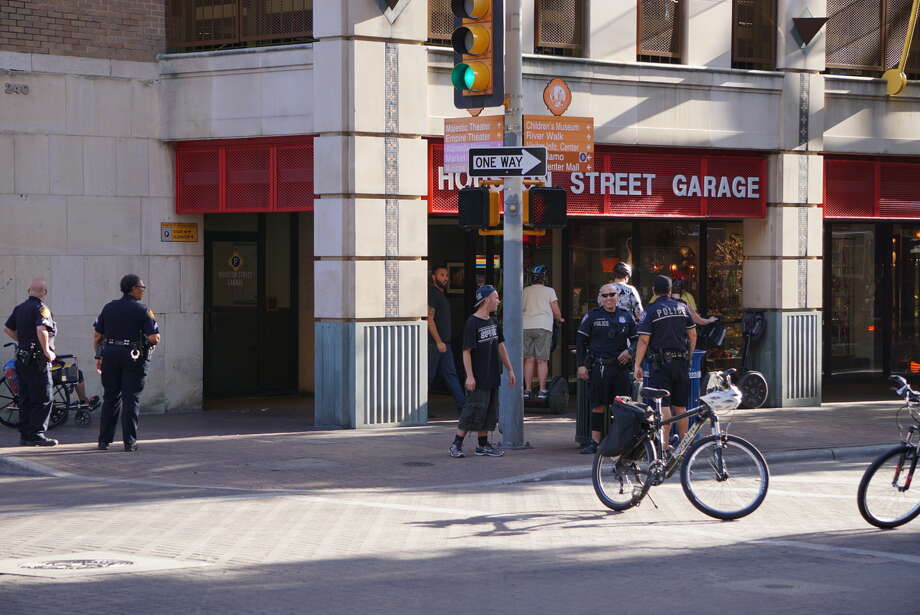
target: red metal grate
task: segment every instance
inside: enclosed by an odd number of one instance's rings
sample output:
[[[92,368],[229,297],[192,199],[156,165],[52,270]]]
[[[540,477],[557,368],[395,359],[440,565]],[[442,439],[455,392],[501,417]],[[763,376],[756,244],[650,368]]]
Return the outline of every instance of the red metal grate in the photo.
[[[184,203],[184,209],[179,213],[204,213],[210,211],[218,211],[220,202],[219,153],[216,149],[204,151],[177,151],[177,202]]]
[[[313,182],[313,148],[312,144],[302,147],[279,147],[277,151],[278,184],[277,209],[287,211],[295,210],[306,211],[312,211],[314,205]]]
[[[885,218],[920,218],[920,183],[918,179],[920,175],[920,165],[916,164],[884,163],[879,163],[880,170],[879,216]]]
[[[312,211],[314,205],[313,136],[298,136],[261,139],[244,139],[213,141],[181,142],[176,147],[177,188],[176,213],[258,212],[273,211]]]
[[[866,218],[875,216],[877,199],[876,163],[872,161],[856,160],[841,160],[825,159],[825,193],[824,214],[825,218]]]
[[[707,199],[704,212],[711,218],[765,217],[768,186],[763,183],[766,176],[766,159],[758,158],[713,157],[706,159],[706,175],[716,178],[718,192],[716,197]],[[738,198],[737,194],[758,195],[758,198]],[[752,173],[751,169],[759,169],[759,173]],[[727,190],[730,196],[723,196]]]

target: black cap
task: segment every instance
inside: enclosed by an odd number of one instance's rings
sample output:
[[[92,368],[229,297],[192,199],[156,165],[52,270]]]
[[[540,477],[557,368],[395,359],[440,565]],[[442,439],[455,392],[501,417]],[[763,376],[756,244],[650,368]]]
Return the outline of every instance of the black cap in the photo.
[[[659,275],[654,279],[653,286],[654,293],[657,295],[663,295],[671,293],[672,284],[671,280],[668,276]]]

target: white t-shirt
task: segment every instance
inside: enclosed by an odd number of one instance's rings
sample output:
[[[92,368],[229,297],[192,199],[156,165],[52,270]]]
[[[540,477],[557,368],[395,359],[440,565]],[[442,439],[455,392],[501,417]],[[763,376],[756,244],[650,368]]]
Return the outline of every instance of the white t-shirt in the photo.
[[[523,298],[522,302],[523,314],[523,329],[544,329],[552,332],[554,319],[550,303],[558,300],[555,290],[551,287],[541,284],[533,284],[523,289]]]

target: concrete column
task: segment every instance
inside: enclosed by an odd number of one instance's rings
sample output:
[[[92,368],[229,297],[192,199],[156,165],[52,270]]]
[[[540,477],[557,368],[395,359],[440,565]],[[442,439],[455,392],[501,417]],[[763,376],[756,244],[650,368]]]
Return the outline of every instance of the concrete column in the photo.
[[[426,192],[427,147],[421,136],[427,117],[427,55],[422,43],[427,38],[427,2],[410,3],[393,25],[386,20],[377,2],[369,0],[346,0],[316,4],[314,49],[315,169],[314,271],[315,275],[316,424],[354,428],[382,424],[418,424],[427,421],[427,341],[423,317],[427,312],[427,209],[421,198]]]
[[[780,130],[782,149],[771,156],[769,162],[768,205],[766,219],[745,220],[744,307],[767,311],[767,336],[754,348],[753,365],[766,375],[770,391],[767,404],[771,406],[818,405],[821,397],[822,335],[823,216],[820,208],[823,192],[823,141],[824,81],[820,73],[824,68],[823,34],[805,50],[799,49],[793,38],[784,34],[792,29],[792,18],[805,15],[806,7],[814,15],[824,15],[824,2],[780,1],[778,13],[778,68],[785,73]]]

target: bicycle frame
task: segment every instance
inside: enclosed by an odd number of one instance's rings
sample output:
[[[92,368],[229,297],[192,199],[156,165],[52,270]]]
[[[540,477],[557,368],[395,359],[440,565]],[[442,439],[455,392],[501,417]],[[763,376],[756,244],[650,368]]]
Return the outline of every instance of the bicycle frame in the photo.
[[[658,461],[663,458],[664,444],[664,428],[683,419],[697,416],[701,419],[692,424],[685,435],[671,454],[670,458],[664,457],[665,464],[661,473],[661,480],[670,478],[679,466],[684,454],[708,420],[711,426],[712,435],[721,435],[721,429],[718,418],[713,410],[703,405],[698,406],[691,410],[675,415],[668,419],[661,419],[661,399],[655,399],[655,421],[653,434],[648,438],[656,443],[653,449],[655,457],[652,462]]]

